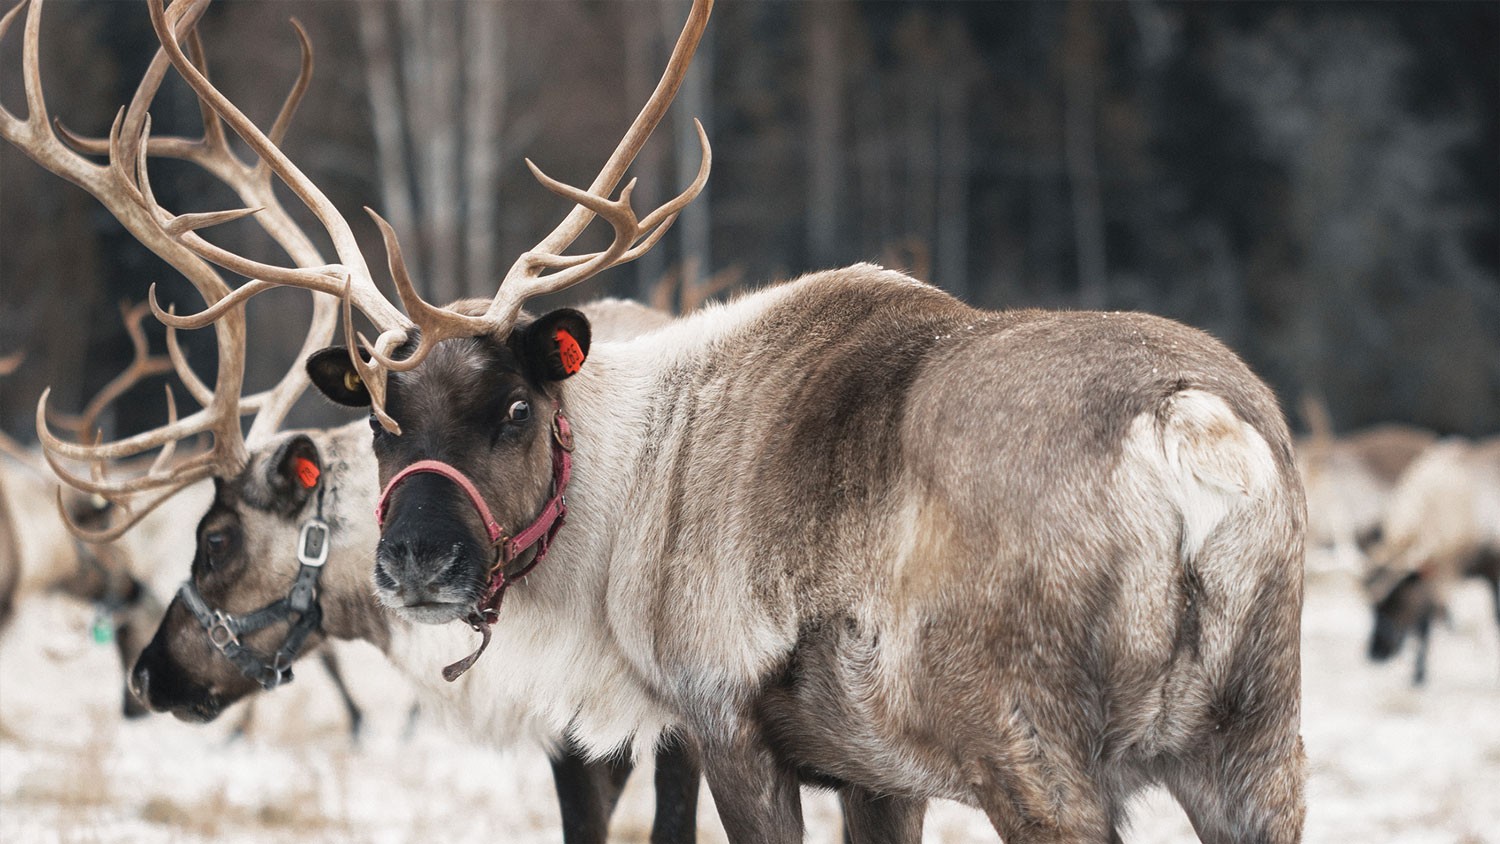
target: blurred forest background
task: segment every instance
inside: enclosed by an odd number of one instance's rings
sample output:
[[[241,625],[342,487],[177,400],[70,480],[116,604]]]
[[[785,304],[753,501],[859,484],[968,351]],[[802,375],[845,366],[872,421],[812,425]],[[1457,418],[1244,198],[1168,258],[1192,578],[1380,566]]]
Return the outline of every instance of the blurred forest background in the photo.
[[[1219,335],[1275,386],[1290,409],[1305,394],[1325,395],[1338,430],[1393,419],[1472,436],[1500,431],[1500,3],[897,2],[720,0],[687,87],[635,168],[641,205],[674,194],[698,166],[690,118],[703,118],[715,150],[709,188],[652,255],[586,285],[568,298],[645,294],[667,273],[733,274],[748,286],[862,259],[908,269],[977,305],[1140,309],[1176,318]],[[533,181],[522,158],[571,183],[587,184],[649,92],[686,14],[687,0],[364,0],[227,0],[211,9],[202,26],[216,83],[265,127],[297,72],[297,44],[286,18],[302,20],[317,51],[318,71],[285,149],[343,209],[380,265],[378,240],[360,205],[380,209],[399,229],[415,274],[432,300],[488,294],[515,256],[552,228],[567,208]],[[127,236],[93,200],[0,143],[0,355],[24,350],[28,360],[0,386],[0,427],[29,439],[35,398],[50,383],[56,408],[73,412],[129,359],[116,303],[141,299],[153,280],[186,312],[202,307],[191,288]],[[143,3],[49,0],[41,62],[51,109],[72,130],[103,136],[149,60],[155,44]],[[305,294],[279,290],[251,308],[255,360],[247,390],[265,386],[290,364],[308,311]],[[235,207],[233,199],[190,168],[153,165],[158,197],[174,211]],[[183,84],[165,88],[152,111],[157,134],[197,134],[199,110]],[[164,419],[159,385],[122,406],[113,434],[126,434]],[[0,102],[21,112],[20,32],[0,44]],[[269,259],[277,255],[252,224],[211,231],[210,240]],[[199,372],[213,373],[213,338],[197,331],[188,346]],[[313,401],[292,422],[326,422]]]

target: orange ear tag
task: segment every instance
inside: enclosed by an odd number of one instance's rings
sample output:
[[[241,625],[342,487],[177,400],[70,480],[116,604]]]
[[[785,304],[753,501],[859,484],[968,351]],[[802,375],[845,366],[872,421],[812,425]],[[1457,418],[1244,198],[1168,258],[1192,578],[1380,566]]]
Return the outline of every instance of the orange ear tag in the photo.
[[[321,472],[317,464],[307,458],[297,457],[294,461],[296,475],[303,488],[310,489],[317,485]]]
[[[585,359],[585,355],[577,341],[570,333],[563,329],[558,329],[555,334],[555,340],[557,344],[561,363],[564,370],[569,376],[579,371]]]

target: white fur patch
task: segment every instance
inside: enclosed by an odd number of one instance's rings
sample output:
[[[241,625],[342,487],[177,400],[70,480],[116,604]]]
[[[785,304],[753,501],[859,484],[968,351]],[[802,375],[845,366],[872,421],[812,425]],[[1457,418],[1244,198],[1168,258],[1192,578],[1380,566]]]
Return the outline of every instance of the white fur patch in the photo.
[[[1242,501],[1260,494],[1273,486],[1277,470],[1268,444],[1250,425],[1236,416],[1222,398],[1201,390],[1187,389],[1170,396],[1158,414],[1143,414],[1133,422],[1125,447],[1142,456],[1156,455],[1160,461],[1164,491],[1183,519],[1182,554],[1185,558],[1195,556],[1218,523]]]

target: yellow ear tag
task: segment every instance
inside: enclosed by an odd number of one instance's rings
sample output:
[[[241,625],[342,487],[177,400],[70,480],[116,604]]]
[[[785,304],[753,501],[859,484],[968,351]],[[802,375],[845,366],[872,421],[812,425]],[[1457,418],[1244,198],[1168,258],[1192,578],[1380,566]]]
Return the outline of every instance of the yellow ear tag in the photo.
[[[344,373],[343,380],[344,387],[351,392],[357,391],[361,387],[362,381],[358,373],[353,370],[349,370]]]

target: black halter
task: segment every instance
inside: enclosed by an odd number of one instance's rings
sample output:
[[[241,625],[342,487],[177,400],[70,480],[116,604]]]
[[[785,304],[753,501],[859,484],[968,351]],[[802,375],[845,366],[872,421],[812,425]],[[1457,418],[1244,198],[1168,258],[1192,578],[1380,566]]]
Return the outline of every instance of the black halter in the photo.
[[[247,677],[257,682],[268,691],[293,679],[291,666],[309,635],[321,627],[322,612],[318,597],[319,578],[329,553],[330,528],[323,518],[323,490],[318,489],[318,513],[301,525],[297,552],[300,568],[287,596],[248,614],[238,617],[209,606],[191,578],[179,588],[179,595],[206,632],[210,642]],[[240,637],[293,617],[280,647],[269,657],[240,643]]]

